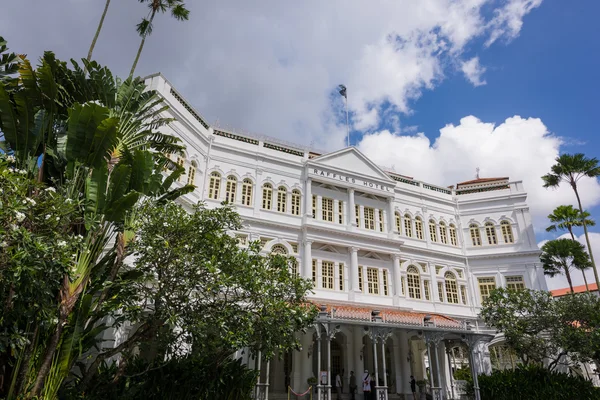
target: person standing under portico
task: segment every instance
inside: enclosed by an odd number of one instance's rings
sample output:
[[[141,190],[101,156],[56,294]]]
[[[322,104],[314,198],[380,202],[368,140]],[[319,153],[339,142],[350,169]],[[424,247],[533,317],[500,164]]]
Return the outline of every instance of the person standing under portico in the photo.
[[[350,372],[349,383],[349,388],[351,396],[351,400],[355,400],[355,393],[357,389],[356,376],[354,375],[354,371],[352,371]]]
[[[367,400],[367,399],[371,399],[371,378],[369,372],[365,369],[362,379],[363,390],[364,394],[364,399]]]

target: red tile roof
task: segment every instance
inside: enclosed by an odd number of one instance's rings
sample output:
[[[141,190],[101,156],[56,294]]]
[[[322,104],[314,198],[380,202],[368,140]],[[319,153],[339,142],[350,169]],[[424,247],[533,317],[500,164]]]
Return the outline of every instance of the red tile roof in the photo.
[[[376,310],[381,311],[379,315],[384,322],[396,324],[424,326],[424,316],[429,315],[435,326],[439,328],[459,329],[463,329],[461,322],[446,316],[438,314],[434,314],[405,311],[401,310],[377,307],[359,306],[340,304],[330,304],[322,303],[314,303],[318,307],[322,305],[326,305],[326,311],[331,313],[332,318],[365,321],[372,321],[372,311]]]
[[[554,297],[558,297],[563,296],[569,293],[571,293],[571,290],[568,286],[567,288],[557,289],[551,291],[551,292]],[[573,287],[574,293],[582,293],[586,291],[586,286],[584,285],[578,285],[580,286],[575,286]],[[596,283],[590,283],[588,284],[590,292],[591,291],[597,291],[598,287]]]
[[[480,178],[473,180],[462,182],[457,184],[457,187],[463,185],[470,185],[478,183],[483,183],[496,181],[507,180],[510,178],[508,177],[499,177],[495,178]]]

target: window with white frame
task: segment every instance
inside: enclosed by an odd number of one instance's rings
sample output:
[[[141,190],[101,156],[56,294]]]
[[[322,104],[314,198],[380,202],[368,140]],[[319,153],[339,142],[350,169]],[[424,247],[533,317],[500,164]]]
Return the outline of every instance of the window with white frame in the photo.
[[[431,300],[430,291],[430,284],[429,280],[424,280],[423,282],[424,296],[425,300]]]
[[[466,305],[468,304],[467,297],[466,285],[461,285],[460,287],[462,302],[465,306]]]
[[[287,249],[284,245],[280,244],[276,244],[272,246],[271,250],[271,254],[287,255],[288,254],[288,250]]]
[[[363,266],[360,266],[359,264],[358,271],[358,277],[359,291],[363,292],[364,287],[363,284],[364,281],[363,276]]]
[[[341,291],[344,291],[344,271],[345,267],[344,263],[339,263],[338,266],[339,287],[340,292]]]
[[[293,191],[292,189],[291,206],[291,211],[292,215],[300,215],[301,205],[301,194],[299,190],[295,189]]]
[[[441,221],[439,224],[440,235],[440,239],[441,243],[446,244],[448,244],[447,227],[445,223],[446,222]]]
[[[334,289],[334,263],[329,261],[322,261],[321,264],[322,287],[326,289]]]
[[[423,222],[421,218],[417,216],[416,218],[415,216],[415,228],[416,238],[422,240],[424,239],[423,226]]]
[[[287,202],[287,188],[283,186],[278,187],[277,198],[277,211],[280,212],[284,213],[286,212]]]
[[[496,289],[496,285],[495,278],[493,277],[479,277],[478,280],[481,302],[482,302],[488,298],[493,290]]]
[[[487,241],[488,245],[496,245],[497,243],[497,239],[495,227],[493,223],[492,222],[488,222],[484,224],[485,228],[485,229]]]
[[[225,201],[229,203],[233,203],[235,202],[237,186],[237,179],[235,176],[231,175],[227,177],[226,187],[225,200]]]
[[[366,207],[363,208],[364,216],[364,228],[368,229],[373,230],[375,229],[375,225],[374,208]]]
[[[401,278],[401,294],[404,295],[405,295],[405,278],[403,275]]]
[[[317,261],[318,260],[314,259],[312,261],[312,280],[314,285],[316,286],[317,282]]]
[[[439,300],[440,302],[444,302],[444,283],[440,281],[437,282],[438,290],[438,294]]]
[[[316,218],[317,208],[317,197],[316,195],[312,195],[312,218],[314,219]]]
[[[266,182],[263,186],[262,208],[262,209],[269,210],[272,208],[272,201],[273,189],[271,184]]]
[[[344,222],[344,202],[340,200],[339,202],[338,200],[338,222],[339,224],[343,224]]]
[[[455,225],[451,224],[450,223],[449,228],[450,244],[457,247],[458,243],[456,229]]]
[[[472,244],[474,246],[481,246],[482,244],[479,228],[479,226],[475,224],[471,224],[469,227]]]
[[[506,281],[506,285],[507,289],[512,290],[523,290],[526,288],[523,276],[507,276],[505,277]]]
[[[249,206],[253,205],[252,204],[252,198],[253,184],[251,180],[247,178],[243,180],[242,187],[242,205]]]
[[[379,227],[379,231],[382,232],[384,231],[384,214],[382,209],[378,209]]]
[[[208,197],[211,199],[215,199],[215,200],[219,198],[219,194],[221,179],[221,175],[217,172],[212,172],[210,177],[209,186],[209,190]]]
[[[181,167],[184,167],[185,159],[184,157],[178,155],[176,163]],[[178,180],[179,182],[183,181],[183,174],[179,176]],[[184,170],[185,172],[185,169]]]
[[[445,279],[445,285],[447,302],[455,304],[458,304],[459,302],[458,288],[456,278],[454,274],[450,272],[446,272],[444,277]]]
[[[505,220],[502,220],[500,226],[501,224],[501,230],[503,237],[504,243],[505,243],[509,244],[514,243],[514,238],[511,225],[509,221]]]
[[[379,270],[378,268],[374,268],[368,267],[367,269],[367,273],[368,293],[370,294],[374,294],[378,295],[379,293]]]
[[[322,198],[322,220],[324,221],[333,222],[334,211],[333,205],[334,201],[330,198]]]
[[[383,294],[384,296],[388,296],[389,292],[388,285],[388,271],[387,269],[383,269],[382,272],[382,278]]]
[[[396,212],[395,213],[395,225],[396,231],[399,235],[401,232],[401,217],[400,213]]]
[[[189,185],[193,185],[195,184],[196,166],[195,162],[192,162],[188,169],[188,175],[187,184]]]
[[[404,219],[404,232],[405,236],[410,237],[414,236],[413,235],[412,222],[412,220],[409,214],[405,214]]]
[[[420,276],[418,269],[414,266],[409,266],[407,269],[407,281],[408,295],[410,298],[421,299]]]
[[[430,220],[429,221],[429,230],[430,238],[431,242],[436,242],[438,241],[437,237],[436,224],[434,220],[432,219]]]

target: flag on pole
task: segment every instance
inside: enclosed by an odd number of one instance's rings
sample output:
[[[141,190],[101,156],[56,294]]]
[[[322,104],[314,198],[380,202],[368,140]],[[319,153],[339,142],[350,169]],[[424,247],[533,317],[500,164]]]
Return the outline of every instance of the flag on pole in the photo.
[[[346,94],[347,89],[346,86],[342,85],[339,85],[338,88],[339,94],[343,96],[343,97],[347,99],[347,92]]]

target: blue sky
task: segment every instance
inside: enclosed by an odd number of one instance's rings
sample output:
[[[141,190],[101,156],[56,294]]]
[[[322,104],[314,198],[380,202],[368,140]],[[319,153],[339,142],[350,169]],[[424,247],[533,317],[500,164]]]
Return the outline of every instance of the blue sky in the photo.
[[[380,1],[346,0],[283,2],[278,0],[201,2],[189,0],[190,21],[182,23],[161,15],[156,19],[153,34],[148,39],[135,74],[143,76],[161,71],[208,122],[242,133],[255,133],[329,151],[344,147],[346,131],[341,99],[335,92],[338,83],[347,85],[353,144],[380,165],[427,182],[444,186],[473,178],[478,166],[482,177],[504,176],[523,181],[539,241],[554,237],[545,234],[546,216],[558,205],[576,201],[569,187],[550,192],[542,188],[540,179],[561,152],[582,152],[591,157],[600,157],[600,145],[595,118],[600,90],[599,2],[595,0],[418,0]],[[28,54],[33,61],[50,48],[63,60],[85,57],[104,4],[99,0],[21,0],[7,3],[0,14],[0,31],[13,51]],[[140,40],[134,27],[148,10],[136,1],[112,2],[93,57],[122,77],[128,73]],[[581,199],[596,219],[600,218],[600,184],[593,180],[581,181]],[[600,233],[595,233],[593,245],[600,261]],[[23,20],[29,21],[28,30],[21,29]]]

